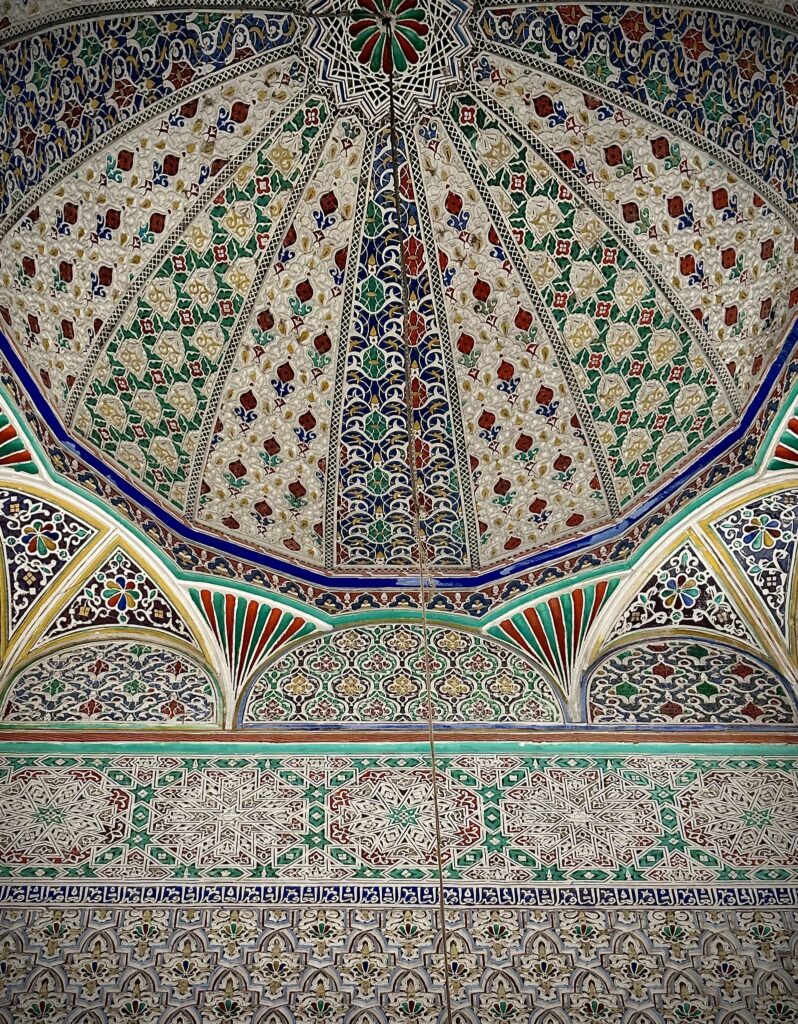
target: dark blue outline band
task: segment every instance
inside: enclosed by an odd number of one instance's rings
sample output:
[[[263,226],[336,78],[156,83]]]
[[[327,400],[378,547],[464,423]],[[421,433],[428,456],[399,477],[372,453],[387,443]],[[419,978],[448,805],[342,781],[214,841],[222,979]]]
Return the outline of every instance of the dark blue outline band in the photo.
[[[280,558],[193,528],[107,465],[83,445],[73,439],[51,408],[38,383],[22,361],[4,332],[0,329],[0,352],[31,399],[38,413],[57,441],[168,529],[189,543],[241,560],[321,588],[335,590],[413,589],[418,587],[418,577],[351,576],[332,575],[288,562]],[[777,379],[798,344],[798,318],[793,323],[781,348],[735,427],[726,434],[699,459],[666,483],[625,518],[596,532],[529,555],[510,565],[472,575],[465,570],[462,575],[434,577],[434,586],[440,589],[475,590],[618,537],[722,455],[745,436],[766,402]]]

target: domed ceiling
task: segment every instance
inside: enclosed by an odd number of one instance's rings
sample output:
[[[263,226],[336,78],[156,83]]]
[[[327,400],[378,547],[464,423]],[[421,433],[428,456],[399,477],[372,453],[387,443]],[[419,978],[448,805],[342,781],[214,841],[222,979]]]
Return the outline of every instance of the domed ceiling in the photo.
[[[336,1],[302,10],[191,11],[155,2],[143,13],[121,15],[106,5],[75,5],[64,29],[64,4],[23,5],[4,20],[3,121],[13,145],[3,154],[0,259],[0,313],[7,357],[77,453],[93,460],[140,504],[202,543],[302,576],[411,578],[418,563],[408,453],[407,392],[411,399],[426,558],[438,577],[497,577],[627,528],[738,440],[764,404],[789,351],[788,329],[798,303],[795,137],[798,95],[794,39],[740,14],[592,4],[507,6],[476,11],[460,0],[365,0],[352,16]]]

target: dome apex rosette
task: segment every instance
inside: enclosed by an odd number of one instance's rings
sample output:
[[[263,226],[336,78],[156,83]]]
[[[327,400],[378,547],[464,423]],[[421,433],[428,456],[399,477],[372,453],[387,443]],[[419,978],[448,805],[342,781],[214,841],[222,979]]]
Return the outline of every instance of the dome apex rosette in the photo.
[[[353,38],[352,47],[361,63],[368,66],[374,72],[382,71],[386,74],[406,71],[410,65],[418,63],[421,54],[426,47],[425,37],[429,34],[425,10],[413,0],[363,0],[353,14],[354,20],[348,31]]]
[[[387,115],[389,104],[389,75],[393,75],[397,111],[408,113],[418,104],[432,108],[439,100],[445,87],[459,81],[459,63],[471,49],[472,41],[466,26],[471,6],[464,0],[360,0],[353,10],[338,0],[331,4],[321,0],[310,9],[326,16],[313,29],[307,43],[308,53],[317,57],[319,81],[331,83],[340,106],[359,108],[367,118],[373,120]],[[340,10],[340,19],[333,15]]]

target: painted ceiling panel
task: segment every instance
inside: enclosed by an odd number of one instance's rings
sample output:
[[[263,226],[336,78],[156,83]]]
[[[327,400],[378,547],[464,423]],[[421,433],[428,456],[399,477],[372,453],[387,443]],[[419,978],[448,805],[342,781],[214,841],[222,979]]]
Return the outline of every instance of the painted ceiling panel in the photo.
[[[213,385],[250,316],[268,252],[268,237],[289,227],[280,220],[311,153],[318,160],[322,141],[332,128],[329,109],[320,98],[311,97],[290,114],[238,168],[228,183],[194,219],[155,272],[132,297],[118,330],[112,331],[96,353],[96,364],[87,368],[84,397],[75,417],[76,430],[112,457],[168,503],[184,508],[188,499],[191,468],[202,436],[216,423],[207,403],[218,396]],[[139,357],[134,369],[126,352],[132,346]]]
[[[505,250],[489,212],[439,119],[423,118],[416,132],[425,193],[429,205],[454,353],[463,424],[474,485],[474,510],[478,522],[480,563],[485,565],[538,546],[546,539],[567,535],[609,516],[595,460],[584,436],[575,398],[535,308],[535,266],[516,268]]]
[[[305,77],[295,57],[214,87],[123,133],[115,142],[88,156],[26,209],[12,230],[19,264],[33,272],[21,277],[21,290],[4,276],[2,297],[16,323],[35,335],[39,343],[31,349],[32,366],[54,406],[69,417],[75,409],[75,385],[109,331],[107,325],[131,305],[152,272],[160,254],[171,245],[214,194],[225,167],[237,166],[243,150],[301,90]],[[131,339],[121,348],[126,367],[141,374],[147,362],[141,346]]]
[[[787,330],[798,306],[792,152],[796,126],[795,36],[747,16],[678,9],[526,5],[474,15],[458,0],[395,11],[395,37],[373,11],[342,32],[343,8],[305,14],[161,11],[52,24],[5,30],[10,58],[3,67],[10,160],[0,244],[0,313],[10,348],[65,429],[109,473],[120,472],[135,499],[215,545],[235,545],[287,573],[365,581],[386,572],[409,579],[418,563],[408,460],[408,404],[417,436],[414,464],[427,562],[445,578],[495,574],[622,528],[725,449],[744,415],[754,415],[782,364]],[[721,62],[740,73],[712,78],[719,40]]]
[[[3,122],[12,155],[4,170],[3,213],[71,158],[94,146],[105,133],[131,129],[153,109],[163,110],[184,89],[214,72],[231,69],[246,60],[292,42],[298,23],[289,15],[249,15],[244,22],[229,12],[197,13],[182,11],[159,11],[126,17],[105,14],[99,5],[93,18],[53,26],[38,32],[8,33],[12,42],[5,50],[2,65],[2,93],[12,101],[4,106]]]
[[[538,293],[549,338],[570,364],[573,390],[580,394],[591,430],[593,452],[602,464],[604,490],[615,514],[723,425],[734,414],[730,398],[721,392],[705,359],[692,359],[692,333],[663,300],[637,264],[634,252],[623,248],[612,228],[588,206],[580,204],[549,167],[528,151],[520,134],[509,129],[471,93],[455,97],[450,111],[455,144],[473,150],[472,173],[479,176],[520,242],[521,256],[539,269]],[[590,337],[578,327],[589,322],[594,329]]]
[[[623,8],[612,4],[556,5],[540,4],[488,10],[481,14],[481,28],[490,41],[550,63],[553,75],[558,65],[644,107],[663,124],[681,125],[719,153],[726,150],[759,174],[769,187],[783,194],[785,204],[793,201],[797,184],[794,148],[782,143],[796,132],[798,84],[795,35],[776,31],[752,14],[756,7],[742,11],[735,5],[715,4],[711,17],[689,6]],[[735,114],[748,104],[748,116],[742,119]]]
[[[326,471],[330,443],[332,410],[339,348],[347,342],[342,321],[343,306],[351,295],[344,282],[355,273],[357,254],[353,235],[358,215],[358,182],[368,133],[355,117],[339,118],[303,190],[297,185],[287,205],[288,225],[275,227],[267,244],[271,248],[247,322],[239,322],[234,343],[224,355],[230,373],[221,372],[217,386],[220,396],[207,451],[197,453],[188,499],[199,521],[221,531],[231,531],[258,544],[298,553],[306,560],[324,564],[323,535]]]
[[[746,400],[789,321],[790,270],[796,266],[794,231],[782,216],[767,207],[756,190],[684,140],[657,133],[657,125],[546,74],[485,56],[475,63],[474,76],[487,95],[526,131],[549,160],[555,157],[580,184],[583,199],[600,203],[605,219],[639,260],[663,301],[678,311],[696,344],[733,401]]]
[[[384,128],[377,135],[364,227],[345,375],[337,491],[336,564],[352,567],[390,565],[417,567],[419,558],[412,502],[411,472],[408,465],[408,400],[412,406],[417,441],[416,460],[427,562],[435,566],[462,566],[469,561],[455,441],[459,433],[452,422],[451,353],[443,351],[430,285],[429,257],[419,234],[419,217],[414,190],[421,185],[412,179],[405,142],[399,143],[397,173],[401,199],[401,234],[398,229],[390,132]],[[410,366],[406,366],[405,345],[409,346]]]

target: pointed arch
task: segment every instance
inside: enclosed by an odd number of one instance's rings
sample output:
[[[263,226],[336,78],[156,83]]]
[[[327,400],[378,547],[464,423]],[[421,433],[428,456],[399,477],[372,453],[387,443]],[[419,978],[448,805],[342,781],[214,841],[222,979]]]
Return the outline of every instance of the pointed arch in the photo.
[[[76,1008],[67,1018],[65,1024],[106,1024],[106,1018],[100,1011],[92,1009],[80,1008]]]
[[[295,1024],[295,1018],[288,1010],[280,1007],[263,1007],[257,1011],[252,1024]]]

